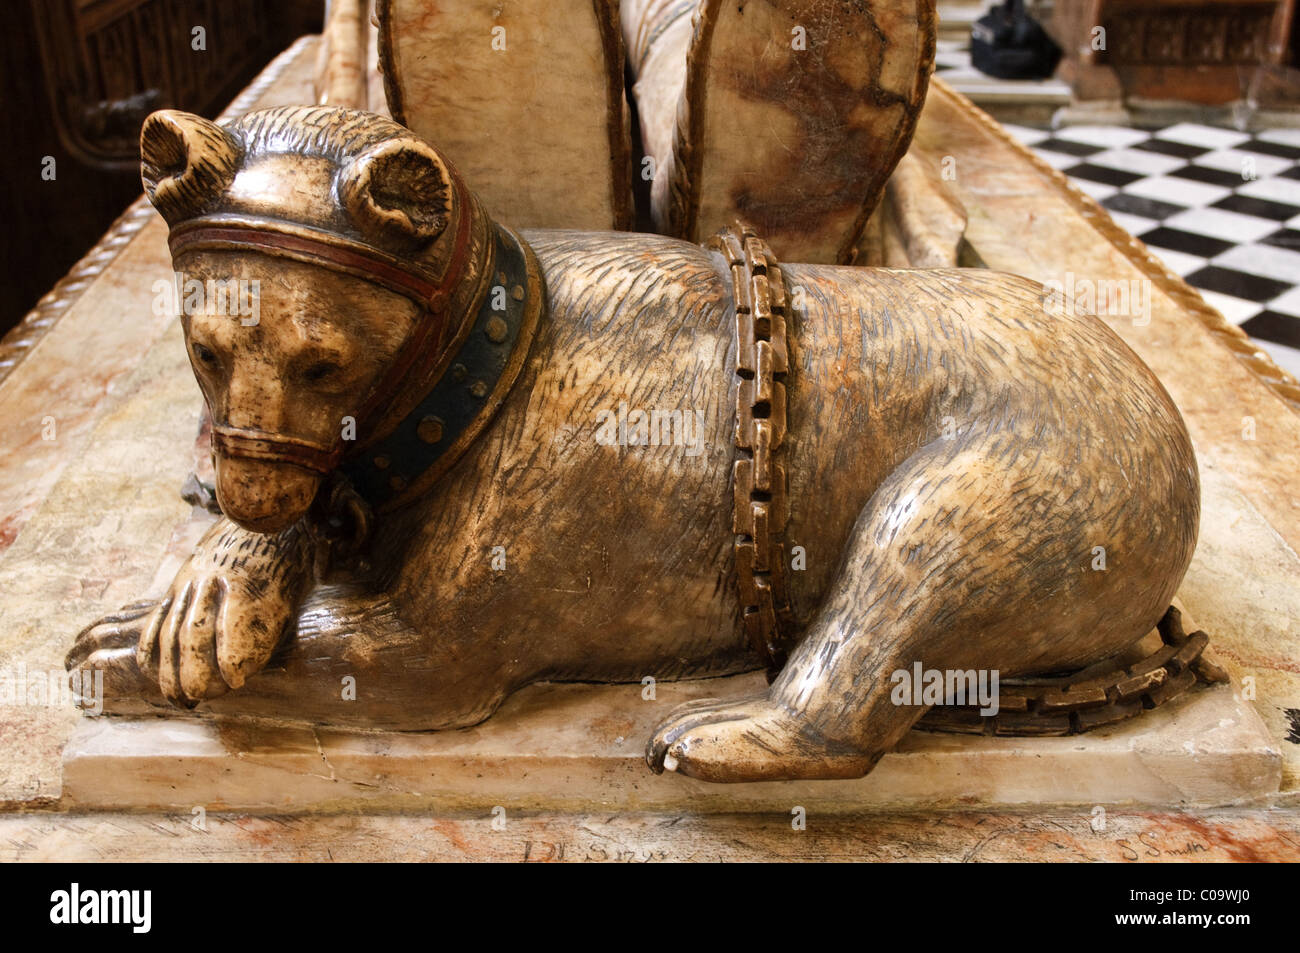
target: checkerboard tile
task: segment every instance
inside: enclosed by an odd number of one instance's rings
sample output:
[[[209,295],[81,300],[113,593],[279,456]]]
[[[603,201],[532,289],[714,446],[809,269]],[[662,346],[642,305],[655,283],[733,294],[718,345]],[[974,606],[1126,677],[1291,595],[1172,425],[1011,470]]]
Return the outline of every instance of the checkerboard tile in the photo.
[[[1300,129],[1276,129],[1255,133],[1186,122],[1155,130],[1110,126],[1069,126],[1053,131],[1005,123],[1004,128],[1107,208],[1120,226],[1143,240],[1168,268],[1200,291],[1208,302],[1253,337],[1283,369],[1300,379]],[[936,73],[969,95],[991,85],[1048,95],[1061,83],[1057,80],[1012,83],[992,80],[972,68],[966,41],[940,40],[936,54]]]
[[[1126,127],[1077,126],[1051,131],[1007,124],[1008,131],[1106,207],[1120,226],[1139,238],[1175,273],[1200,290],[1208,303],[1246,331],[1289,373],[1300,378],[1300,130],[1278,129],[1253,134],[1189,122],[1161,129],[1143,130]]]

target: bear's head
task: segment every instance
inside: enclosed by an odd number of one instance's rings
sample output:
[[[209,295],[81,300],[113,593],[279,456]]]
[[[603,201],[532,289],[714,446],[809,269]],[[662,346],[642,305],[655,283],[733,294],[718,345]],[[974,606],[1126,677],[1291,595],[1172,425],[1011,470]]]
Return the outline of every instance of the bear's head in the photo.
[[[286,107],[254,112],[224,126],[170,109],[150,115],[142,130],[142,176],[146,193],[168,223],[182,320],[190,360],[211,414],[218,500],[225,514],[246,528],[269,534],[286,528],[306,514],[324,481],[345,455],[385,432],[427,389],[448,344],[463,321],[477,282],[473,270],[486,239],[486,216],[439,152],[401,126],[369,113],[325,107]]]

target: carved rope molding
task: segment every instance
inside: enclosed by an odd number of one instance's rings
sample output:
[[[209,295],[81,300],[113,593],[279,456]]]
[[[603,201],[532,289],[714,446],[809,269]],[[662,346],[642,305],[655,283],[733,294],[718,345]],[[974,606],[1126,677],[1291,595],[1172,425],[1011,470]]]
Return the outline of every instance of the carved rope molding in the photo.
[[[60,318],[79,300],[86,290],[107,268],[156,213],[142,194],[117,218],[99,241],[41,298],[33,309],[0,340],[0,386],[4,382]],[[304,35],[279,54],[231,103],[219,118],[225,121],[248,112],[297,58],[304,48],[319,38],[313,35]]]
[[[1121,228],[1096,200],[1072,184],[1064,173],[1056,169],[1015,139],[987,113],[976,106],[970,99],[954,90],[936,76],[931,81],[932,89],[938,89],[960,109],[1027,160],[1039,173],[1050,180],[1064,193],[1074,210],[1119,251],[1147,278],[1181,308],[1195,316],[1208,331],[1240,360],[1293,411],[1300,413],[1300,383],[1275,363],[1270,356],[1243,331],[1206,302],[1197,290],[1167,268],[1144,243]]]

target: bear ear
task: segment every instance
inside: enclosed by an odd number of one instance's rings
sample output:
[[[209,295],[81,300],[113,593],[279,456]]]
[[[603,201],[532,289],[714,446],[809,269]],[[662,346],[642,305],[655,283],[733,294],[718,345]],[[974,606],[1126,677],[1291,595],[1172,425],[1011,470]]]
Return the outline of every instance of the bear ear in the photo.
[[[448,170],[440,156],[426,143],[413,139],[401,138],[380,143],[355,158],[341,171],[338,182],[339,197],[348,214],[364,234],[375,235],[404,246],[422,246],[438,236],[446,227],[451,203],[451,185]]]
[[[212,122],[196,115],[174,110],[164,110],[153,113],[146,119],[141,132],[142,180],[148,198],[171,225],[200,213],[227,188],[234,178],[243,154],[242,146],[229,132]]]

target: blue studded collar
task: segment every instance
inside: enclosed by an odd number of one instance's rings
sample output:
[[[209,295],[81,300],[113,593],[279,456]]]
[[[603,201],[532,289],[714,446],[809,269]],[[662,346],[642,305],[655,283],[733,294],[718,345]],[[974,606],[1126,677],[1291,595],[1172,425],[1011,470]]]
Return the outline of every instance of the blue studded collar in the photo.
[[[495,224],[493,267],[496,281],[490,282],[468,334],[446,365],[447,369],[416,407],[386,436],[354,452],[339,467],[363,499],[380,512],[399,506],[422,493],[454,464],[495,414],[517,378],[537,325],[544,299],[540,270],[529,246],[510,230]]]

